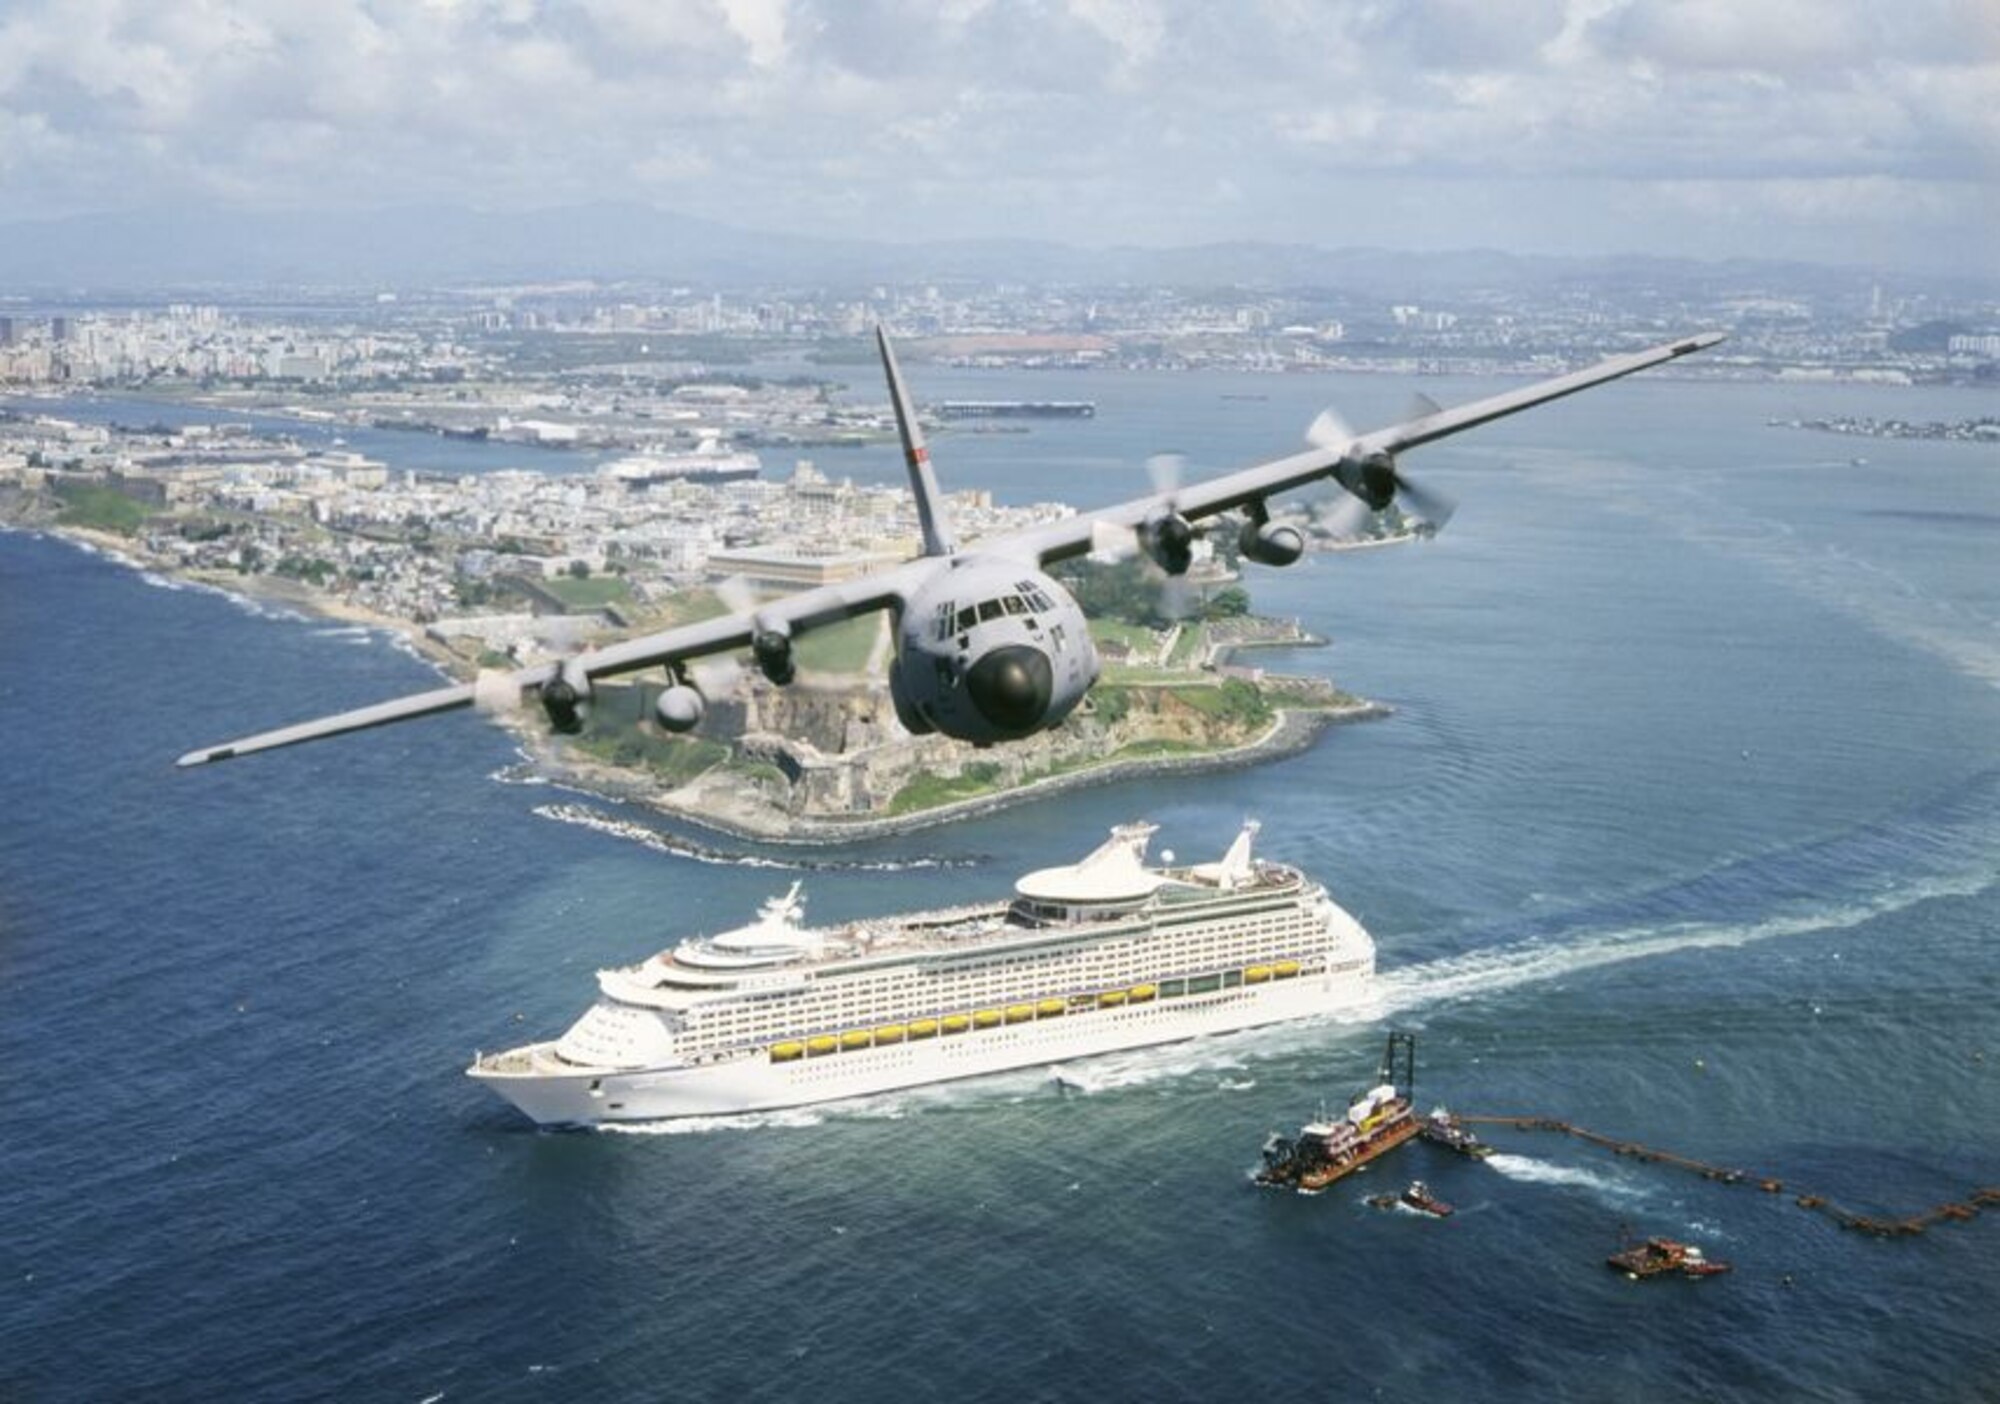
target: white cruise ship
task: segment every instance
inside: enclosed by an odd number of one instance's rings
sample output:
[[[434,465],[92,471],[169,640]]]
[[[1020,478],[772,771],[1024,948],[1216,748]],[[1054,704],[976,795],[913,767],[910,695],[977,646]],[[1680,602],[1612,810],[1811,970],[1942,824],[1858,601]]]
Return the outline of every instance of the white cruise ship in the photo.
[[[478,1057],[467,1071],[541,1124],[588,1124],[736,1113],[814,1103],[1173,1041],[1321,1013],[1359,1002],[1374,973],[1374,943],[1359,923],[1299,870],[1252,857],[1253,821],[1216,863],[1152,867],[1145,862],[1153,824],[1123,825],[1081,863],[1033,872],[1017,881],[1014,899],[812,928],[804,924],[800,885],[768,903],[750,926],[680,943],[633,966],[599,972],[600,999],[562,1038]]]
[[[598,475],[621,483],[627,490],[638,491],[664,483],[682,482],[711,484],[759,478],[763,469],[760,457],[750,450],[727,448],[717,437],[704,437],[695,449],[681,452],[654,450],[620,458],[600,465]]]

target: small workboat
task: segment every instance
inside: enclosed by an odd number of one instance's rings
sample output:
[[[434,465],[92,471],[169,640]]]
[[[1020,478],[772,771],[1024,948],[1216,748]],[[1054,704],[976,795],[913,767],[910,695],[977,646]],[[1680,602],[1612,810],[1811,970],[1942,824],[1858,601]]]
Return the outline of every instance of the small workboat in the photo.
[[[1662,1237],[1653,1237],[1608,1256],[1607,1265],[1625,1273],[1634,1280],[1675,1273],[1692,1278],[1713,1276],[1731,1271],[1731,1264],[1707,1259],[1701,1248]]]
[[[1367,1203],[1376,1208],[1391,1209],[1400,1206],[1441,1218],[1450,1216],[1454,1211],[1451,1205],[1436,1198],[1424,1181],[1414,1181],[1399,1194],[1383,1194],[1369,1197]]]

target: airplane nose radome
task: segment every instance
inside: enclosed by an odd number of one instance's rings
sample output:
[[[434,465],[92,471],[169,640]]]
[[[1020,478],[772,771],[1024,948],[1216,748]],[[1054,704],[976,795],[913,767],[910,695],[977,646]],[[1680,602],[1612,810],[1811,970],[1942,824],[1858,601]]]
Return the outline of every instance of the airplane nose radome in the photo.
[[[979,712],[998,729],[1024,735],[1036,728],[1047,713],[1052,694],[1052,669],[1046,656],[1032,647],[1017,645],[995,649],[978,660],[965,677],[968,694]]]

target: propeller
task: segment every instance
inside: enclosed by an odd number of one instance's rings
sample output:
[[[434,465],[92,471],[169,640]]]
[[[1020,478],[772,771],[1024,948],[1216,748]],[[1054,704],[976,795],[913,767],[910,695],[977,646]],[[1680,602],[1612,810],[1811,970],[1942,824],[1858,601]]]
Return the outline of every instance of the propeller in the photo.
[[[1320,514],[1320,528],[1335,542],[1352,542],[1362,540],[1368,536],[1376,515],[1365,501],[1349,492],[1342,491]]]
[[[733,696],[745,674],[745,666],[740,656],[733,653],[718,653],[688,662],[685,666],[688,679],[704,696],[712,700]],[[755,589],[746,577],[736,574],[725,578],[713,586],[713,593],[731,614],[754,615],[759,603]]]
[[[1172,503],[1184,477],[1186,457],[1178,453],[1156,453],[1145,459],[1145,467],[1155,494],[1167,498],[1140,526],[1129,526],[1099,519],[1092,524],[1090,558],[1099,565],[1117,565],[1144,551],[1151,556],[1145,536],[1159,533],[1164,526],[1174,540],[1175,549],[1186,549],[1195,533],[1191,527],[1185,536],[1167,523],[1179,517]]]
[[[592,621],[567,615],[555,615],[539,620],[537,641],[549,651],[544,663],[548,675],[538,684],[522,685],[518,670],[480,669],[473,682],[473,705],[484,714],[503,718],[524,710],[531,698],[537,696],[553,728],[568,735],[581,729],[591,701],[592,685],[578,658],[593,627]]]
[[[1399,470],[1392,454],[1381,451],[1359,455],[1355,450],[1358,437],[1334,410],[1323,410],[1307,431],[1307,440],[1317,448],[1343,450],[1343,457],[1334,465],[1334,476],[1368,512],[1378,512],[1393,504],[1430,524],[1433,529],[1441,529],[1456,511],[1456,504],[1450,497],[1424,486]],[[1356,535],[1367,514],[1358,515],[1344,506],[1336,511],[1336,525],[1353,528]],[[1418,412],[1410,417],[1420,419],[1440,411],[1427,397],[1417,396],[1413,406]]]
[[[1137,554],[1139,550],[1138,536],[1134,528],[1117,524],[1103,519],[1093,520],[1091,528],[1091,546],[1089,557],[1093,563],[1106,566],[1119,564]]]
[[[739,573],[725,578],[712,586],[712,591],[728,612],[736,614],[753,614],[759,602],[755,589],[747,578]]]
[[[1097,519],[1092,525],[1089,559],[1098,565],[1115,566],[1142,555],[1160,570],[1158,613],[1167,620],[1180,621],[1193,612],[1195,589],[1186,578],[1196,538],[1203,534],[1203,528],[1187,521],[1178,511],[1175,499],[1185,476],[1187,456],[1173,452],[1150,454],[1144,465],[1155,495],[1161,499],[1135,527]]]
[[[654,700],[654,720],[672,735],[691,731],[702,722],[711,701],[733,697],[744,675],[744,666],[738,655],[722,653],[667,664],[668,684]],[[713,591],[720,603],[732,614],[753,614],[757,604],[754,590],[745,578],[737,574],[718,583]]]

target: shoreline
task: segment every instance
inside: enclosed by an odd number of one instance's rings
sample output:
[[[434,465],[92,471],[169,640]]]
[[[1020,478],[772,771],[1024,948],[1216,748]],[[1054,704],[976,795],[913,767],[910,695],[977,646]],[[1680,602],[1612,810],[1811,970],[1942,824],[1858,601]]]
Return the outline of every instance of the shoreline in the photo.
[[[732,813],[701,788],[705,777],[665,791],[650,776],[560,754],[550,735],[496,718],[495,723],[518,743],[524,762],[544,781],[612,804],[640,806],[663,818],[740,841],[787,847],[825,847],[868,841],[941,826],[1102,784],[1250,767],[1302,752],[1328,728],[1390,716],[1392,707],[1365,699],[1347,706],[1318,709],[1279,708],[1266,733],[1246,743],[1210,752],[1133,757],[1044,777],[1016,787],[902,814],[833,818],[793,816],[766,806],[745,806]],[[272,576],[185,572],[116,534],[84,527],[0,523],[0,530],[44,535],[106,558],[135,571],[256,604],[285,608],[309,619],[368,628],[390,636],[444,676],[462,681],[463,659],[429,637],[421,625],[356,606],[301,583]],[[1314,640],[1272,640],[1269,646],[1296,646]],[[1232,644],[1230,650],[1268,645],[1259,640]]]
[[[865,842],[979,817],[1102,784],[1251,767],[1303,752],[1330,728],[1388,717],[1395,710],[1383,702],[1363,701],[1347,707],[1307,710],[1280,708],[1265,734],[1241,745],[1205,753],[1137,757],[1044,777],[1010,789],[902,814],[840,818],[783,816],[783,828],[761,825],[758,810],[746,809],[731,815],[713,806],[713,797],[697,793],[679,804],[669,798],[693,786],[663,792],[621,772],[596,764],[580,765],[549,756],[547,738],[537,738],[527,748],[529,763],[551,783],[616,804],[639,806],[665,819],[739,841],[804,848]]]

